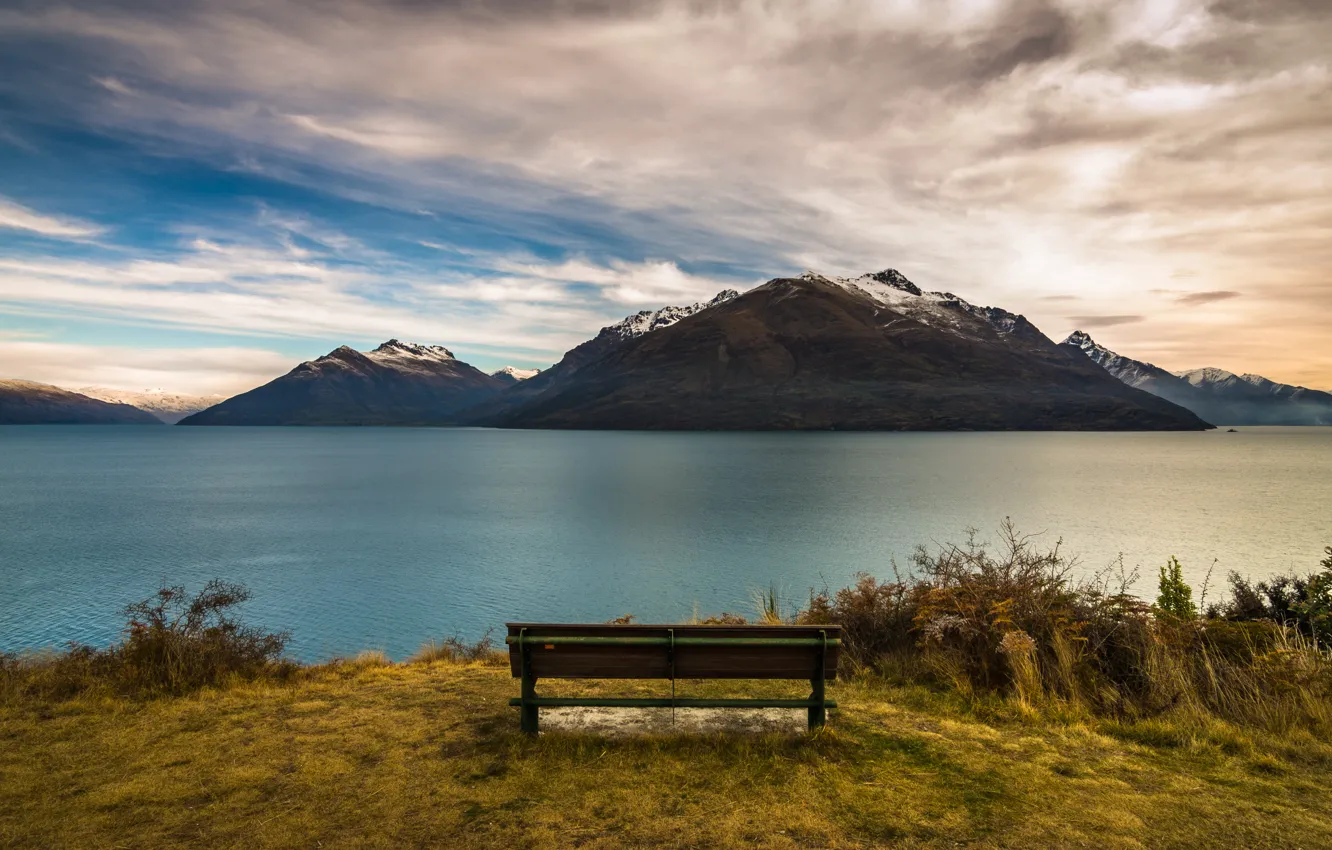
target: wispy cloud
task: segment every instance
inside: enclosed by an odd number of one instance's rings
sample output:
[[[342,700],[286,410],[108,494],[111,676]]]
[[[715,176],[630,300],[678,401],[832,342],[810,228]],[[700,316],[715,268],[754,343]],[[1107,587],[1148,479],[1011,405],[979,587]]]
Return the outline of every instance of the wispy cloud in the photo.
[[[1231,290],[1214,290],[1188,293],[1181,295],[1175,299],[1177,303],[1189,306],[1200,306],[1241,296],[1239,292]]]
[[[169,348],[145,348],[125,346],[101,346],[28,341],[9,341],[0,336],[0,363],[24,365],[22,374],[0,374],[0,378],[21,378],[73,389],[86,386],[96,386],[127,390],[161,388],[174,392],[229,395],[244,391],[281,375],[295,365],[291,358],[269,350],[241,347]]]
[[[104,233],[104,228],[71,218],[43,214],[0,196],[0,228],[25,231],[49,237],[64,239],[85,239]]]
[[[299,232],[337,251],[276,247],[192,237],[168,259],[0,258],[0,308],[59,318],[97,318],[210,332],[268,337],[374,340],[398,337],[486,351],[544,365],[635,306],[655,306],[663,299],[692,300],[713,295],[728,282],[684,273],[672,263],[594,263],[584,259],[553,264],[497,258],[491,271],[429,273],[404,264],[383,264],[376,251],[362,249],[357,241],[307,222],[281,221],[283,231]],[[589,298],[584,289],[604,291],[604,298]]]
[[[1090,328],[1110,327],[1136,323],[1145,321],[1147,317],[1143,315],[1085,315],[1083,316],[1071,316],[1067,319],[1079,327]]]

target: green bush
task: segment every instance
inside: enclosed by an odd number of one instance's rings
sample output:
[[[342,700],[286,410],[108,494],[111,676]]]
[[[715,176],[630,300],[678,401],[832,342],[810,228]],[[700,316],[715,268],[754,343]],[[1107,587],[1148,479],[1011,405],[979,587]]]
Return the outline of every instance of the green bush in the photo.
[[[1160,567],[1159,590],[1157,606],[1162,613],[1180,620],[1192,620],[1197,618],[1197,610],[1192,598],[1192,589],[1183,579],[1181,566],[1177,558],[1172,556],[1167,564]]]

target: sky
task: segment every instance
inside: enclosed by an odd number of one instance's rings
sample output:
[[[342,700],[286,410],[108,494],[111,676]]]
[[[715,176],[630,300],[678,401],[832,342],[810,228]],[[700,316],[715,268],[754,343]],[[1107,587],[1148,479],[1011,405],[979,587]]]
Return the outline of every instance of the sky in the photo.
[[[229,394],[253,387],[345,343],[365,350],[391,337],[446,346],[479,368],[543,367],[622,316],[814,269],[834,275],[897,268],[921,286],[1022,313],[1056,341],[1078,328],[1117,352],[1175,370],[1209,365],[1332,390],[1332,4],[1324,0],[693,0],[172,0],[0,1],[0,376],[79,386]]]

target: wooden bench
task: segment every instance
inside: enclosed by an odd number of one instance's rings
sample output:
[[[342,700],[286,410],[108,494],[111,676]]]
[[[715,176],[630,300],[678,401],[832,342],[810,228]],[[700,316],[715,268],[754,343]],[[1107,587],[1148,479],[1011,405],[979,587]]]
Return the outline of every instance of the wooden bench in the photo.
[[[521,679],[521,696],[510,700],[510,705],[520,707],[521,731],[537,734],[541,707],[617,707],[806,708],[810,730],[824,725],[827,710],[837,704],[825,698],[825,681],[835,679],[841,647],[840,626],[694,626],[508,623],[506,640],[513,677]],[[803,699],[746,699],[678,698],[674,696],[657,698],[539,697],[534,687],[541,678],[644,679],[804,679],[811,681],[811,695]]]

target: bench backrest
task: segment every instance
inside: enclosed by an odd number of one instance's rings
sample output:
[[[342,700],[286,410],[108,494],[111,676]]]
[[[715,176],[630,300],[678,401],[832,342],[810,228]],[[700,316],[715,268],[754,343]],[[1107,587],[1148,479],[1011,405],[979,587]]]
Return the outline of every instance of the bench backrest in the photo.
[[[835,679],[840,655],[840,626],[703,626],[509,623],[507,640],[513,677],[521,677],[524,671],[523,646],[529,649],[527,673],[538,678],[739,679],[813,679],[821,667],[825,679]]]

